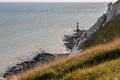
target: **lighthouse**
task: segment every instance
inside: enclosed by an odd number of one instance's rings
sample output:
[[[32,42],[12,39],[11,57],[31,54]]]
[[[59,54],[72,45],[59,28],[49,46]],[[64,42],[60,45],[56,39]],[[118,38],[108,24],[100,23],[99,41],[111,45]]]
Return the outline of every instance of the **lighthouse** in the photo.
[[[76,31],[77,32],[81,31],[80,30],[79,27],[79,22],[77,22]]]

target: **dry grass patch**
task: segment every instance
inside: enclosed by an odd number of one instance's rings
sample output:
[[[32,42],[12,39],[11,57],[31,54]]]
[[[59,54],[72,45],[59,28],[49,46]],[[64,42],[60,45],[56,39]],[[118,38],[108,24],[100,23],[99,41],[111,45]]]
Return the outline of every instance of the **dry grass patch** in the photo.
[[[64,76],[65,75],[71,73],[69,72],[73,72],[79,69],[84,69],[96,66],[97,65],[110,61],[116,59],[120,58],[120,39],[118,39],[114,41],[107,44],[101,45],[96,46],[86,50],[81,53],[71,57],[69,57],[65,59],[60,59],[56,61],[49,64],[46,64],[42,67],[37,66],[39,67],[37,67],[22,73],[22,74],[17,75],[13,76],[11,77],[13,78],[9,80],[15,80],[16,77],[16,80],[59,80],[59,79],[61,80]]]

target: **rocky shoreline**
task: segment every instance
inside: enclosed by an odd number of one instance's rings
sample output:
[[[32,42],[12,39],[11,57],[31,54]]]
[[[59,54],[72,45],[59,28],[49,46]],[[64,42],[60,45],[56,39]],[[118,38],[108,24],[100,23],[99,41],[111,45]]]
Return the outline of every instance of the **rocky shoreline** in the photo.
[[[42,64],[51,62],[55,60],[56,59],[63,57],[66,57],[70,54],[54,54],[43,52],[41,53],[39,53],[34,57],[30,60],[21,62],[22,63],[19,63],[14,66],[8,68],[5,72],[4,74],[3,72],[3,77],[6,78],[9,76],[16,74],[18,74],[22,72],[32,68],[36,66],[37,63],[38,65],[38,63],[42,65]]]

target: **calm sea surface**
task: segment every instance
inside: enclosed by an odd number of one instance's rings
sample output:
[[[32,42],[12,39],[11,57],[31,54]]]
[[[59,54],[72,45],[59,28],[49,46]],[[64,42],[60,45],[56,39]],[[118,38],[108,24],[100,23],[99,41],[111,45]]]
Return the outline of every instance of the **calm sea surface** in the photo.
[[[56,53],[64,53],[65,51],[64,45],[62,41],[64,34],[68,34],[72,32],[76,27],[76,22],[78,21],[80,24],[80,28],[83,29],[88,29],[96,22],[97,18],[103,14],[106,10],[106,7],[107,3],[0,3],[0,72],[1,72],[7,68],[9,66],[15,64],[15,63],[20,61],[19,59],[25,58],[34,54],[40,48],[45,50],[49,52]]]

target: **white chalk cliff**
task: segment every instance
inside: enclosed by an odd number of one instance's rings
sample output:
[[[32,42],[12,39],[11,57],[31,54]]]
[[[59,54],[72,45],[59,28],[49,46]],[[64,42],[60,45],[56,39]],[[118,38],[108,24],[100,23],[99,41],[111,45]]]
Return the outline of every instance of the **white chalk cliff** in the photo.
[[[106,23],[112,19],[114,19],[114,17],[118,15],[119,13],[120,15],[120,0],[119,0],[115,3],[109,3],[108,6],[107,12],[100,17],[99,17],[97,21],[90,29],[85,31],[79,38],[76,42],[76,43],[72,51],[71,50],[71,54],[75,54],[79,51],[82,51],[81,45],[82,47],[83,43],[85,43],[86,40],[94,33],[99,29],[105,25]]]

